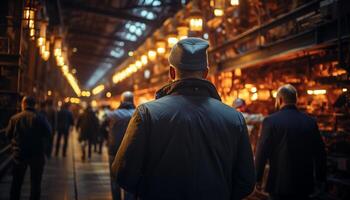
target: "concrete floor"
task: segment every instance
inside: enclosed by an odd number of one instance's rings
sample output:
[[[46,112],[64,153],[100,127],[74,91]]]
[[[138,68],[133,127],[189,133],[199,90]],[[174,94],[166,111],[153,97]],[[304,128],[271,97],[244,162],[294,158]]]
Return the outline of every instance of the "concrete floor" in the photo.
[[[104,146],[102,155],[95,153],[92,154],[92,160],[81,161],[81,147],[77,139],[77,133],[71,132],[68,149],[66,157],[59,156],[57,157],[53,157],[49,160],[46,163],[42,184],[42,200],[111,200],[110,183],[107,150]],[[0,182],[0,200],[5,200],[9,199],[9,193],[11,181],[12,179],[10,171]],[[28,169],[22,189],[21,199],[29,199],[30,188],[29,179],[29,171]]]

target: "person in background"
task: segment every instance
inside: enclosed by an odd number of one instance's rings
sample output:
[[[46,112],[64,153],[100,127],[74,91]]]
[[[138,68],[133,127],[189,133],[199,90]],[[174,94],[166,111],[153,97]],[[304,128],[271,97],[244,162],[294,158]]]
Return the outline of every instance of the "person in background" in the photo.
[[[60,148],[61,138],[63,137],[64,140],[62,152],[62,156],[65,157],[66,155],[68,143],[70,129],[74,124],[73,116],[70,110],[69,109],[69,105],[70,104],[66,103],[62,105],[61,109],[57,114],[57,129],[56,146],[55,155],[58,156]]]
[[[191,37],[181,40],[173,46],[169,59],[170,64],[169,73],[172,82],[165,86],[157,92],[155,101],[142,104],[137,108],[129,124],[123,140],[112,165],[112,171],[121,187],[127,191],[133,193],[140,199],[194,199],[209,200],[218,199],[222,200],[241,199],[248,195],[253,191],[255,183],[255,175],[252,151],[248,136],[246,125],[242,114],[221,102],[221,99],[214,85],[206,79],[208,72],[208,60],[207,49],[210,45],[206,40]]]
[[[238,98],[233,102],[233,107],[237,109],[237,110],[241,112],[246,122],[249,136],[251,144],[252,144],[253,152],[255,152],[256,146],[259,136],[259,128],[264,118],[265,117],[261,114],[255,114],[250,112],[244,99]]]
[[[129,122],[135,110],[134,99],[133,92],[127,91],[121,94],[121,102],[120,106],[116,110],[109,114],[108,120],[109,122],[108,147],[109,157],[110,170],[111,169],[114,158],[119,148],[122,141]],[[114,175],[113,177],[111,171],[111,182],[112,194],[113,200],[121,200],[121,192]],[[129,200],[134,199],[133,195],[129,193],[125,192],[124,200]]]
[[[93,111],[91,106],[87,106],[87,107],[78,120],[77,125],[78,132],[80,133],[79,138],[79,140],[82,144],[82,160],[84,161],[86,157],[86,145],[88,148],[88,159],[91,159],[91,156],[92,148],[95,142],[96,136],[99,130],[99,121],[94,111]]]
[[[20,200],[21,189],[27,167],[29,167],[31,176],[30,177],[31,188],[30,193],[30,199],[36,200],[40,200],[42,175],[44,170],[45,160],[45,156],[49,156],[50,150],[51,127],[45,117],[37,112],[35,109],[35,98],[26,95],[22,100],[22,105],[21,103],[22,110],[21,112],[11,117],[6,132],[7,137],[11,140],[11,142],[13,153],[13,176],[10,193],[10,200]]]
[[[268,160],[270,167],[267,182],[265,190],[270,194],[270,198],[274,200],[304,200],[309,199],[309,195],[313,192],[315,184],[314,183],[315,179],[319,183],[324,183],[326,179],[326,154],[324,145],[316,122],[314,119],[299,111],[297,107],[297,91],[293,86],[288,84],[283,86],[278,89],[275,106],[278,111],[264,119],[261,131],[261,137],[258,145],[256,157],[257,189],[261,190],[265,166]]]
[[[57,113],[54,107],[53,106],[53,101],[51,100],[46,100],[46,101],[41,103],[40,106],[40,113],[45,116],[49,123],[51,127],[52,131],[51,138],[51,142],[49,143],[53,144],[54,136],[55,136],[57,120]],[[53,148],[53,145],[51,145],[50,148],[50,152],[49,156],[51,156]]]

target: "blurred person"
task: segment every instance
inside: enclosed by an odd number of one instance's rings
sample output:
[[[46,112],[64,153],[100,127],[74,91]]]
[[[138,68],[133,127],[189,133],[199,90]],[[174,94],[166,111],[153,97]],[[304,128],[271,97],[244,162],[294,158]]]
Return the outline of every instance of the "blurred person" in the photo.
[[[6,132],[7,137],[11,140],[13,155],[13,176],[10,193],[10,200],[20,200],[21,189],[27,167],[30,167],[30,181],[31,185],[30,196],[30,200],[39,200],[41,193],[41,187],[42,175],[44,170],[45,160],[45,156],[49,156],[51,137],[51,128],[46,118],[35,110],[35,98],[26,95],[22,100],[21,104],[22,110],[21,112],[11,117]]]
[[[261,114],[254,114],[250,112],[248,108],[244,99],[238,98],[233,102],[233,107],[237,109],[237,110],[241,112],[246,121],[249,134],[250,134],[253,129],[256,128],[255,125],[262,122],[264,118],[265,117]]]
[[[50,144],[53,144],[53,142],[56,130],[57,117],[57,113],[53,106],[53,104],[52,100],[48,100],[46,101],[41,103],[40,106],[40,113],[45,116],[49,123],[51,127],[52,132],[51,136],[51,140]],[[53,148],[53,145],[50,146],[50,151],[49,156],[51,156]]]
[[[109,124],[108,145],[109,159],[110,169],[111,169],[114,158],[119,148],[122,141],[129,122],[135,110],[134,99],[133,93],[129,91],[124,91],[121,96],[121,103],[119,107],[114,111],[110,113],[108,118]],[[118,185],[114,175],[113,177],[111,171],[111,184],[113,200],[121,200],[121,190]],[[126,192],[125,198],[124,199],[128,200],[133,199],[133,195]]]
[[[82,146],[82,160],[84,161],[86,158],[86,147],[88,147],[88,159],[91,159],[91,156],[92,148],[95,142],[97,132],[99,131],[99,121],[94,111],[93,111],[91,106],[87,106],[87,107],[78,119],[77,126],[79,133],[79,141],[81,142]]]
[[[319,183],[324,183],[326,179],[326,154],[324,145],[318,128],[317,121],[298,110],[297,105],[297,91],[293,86],[288,84],[283,86],[278,89],[275,106],[278,111],[264,119],[261,131],[261,137],[258,146],[256,158],[257,189],[261,190],[262,181],[266,162],[269,162],[270,166],[265,190],[270,194],[270,198],[274,200],[285,200],[294,199],[302,200],[309,199],[309,195],[314,191],[315,180]]]
[[[165,86],[157,92],[155,101],[148,102],[137,107],[128,127],[112,166],[112,170],[120,186],[129,192],[134,193],[139,199],[200,199],[204,200],[221,199],[242,199],[253,191],[255,183],[255,173],[252,152],[249,141],[246,125],[242,114],[221,102],[219,95],[214,85],[210,82],[205,80],[208,74],[208,62],[207,49],[209,45],[207,41],[199,38],[187,38],[180,41],[172,48],[169,59],[170,64],[169,73],[172,82]]]
[[[74,121],[72,113],[69,109],[69,105],[70,104],[66,103],[62,105],[61,109],[57,114],[57,127],[56,146],[55,155],[58,156],[60,149],[61,138],[63,137],[63,143],[62,156],[65,157],[66,155],[68,143],[69,135],[71,127],[74,125]]]
[[[265,117],[261,114],[259,114],[251,113],[251,112],[248,108],[248,107],[244,99],[238,98],[233,102],[233,107],[235,108],[242,113],[243,116],[247,125],[248,132],[250,140],[250,141],[252,145],[253,152],[255,152],[256,146],[259,136],[259,128],[264,118]]]

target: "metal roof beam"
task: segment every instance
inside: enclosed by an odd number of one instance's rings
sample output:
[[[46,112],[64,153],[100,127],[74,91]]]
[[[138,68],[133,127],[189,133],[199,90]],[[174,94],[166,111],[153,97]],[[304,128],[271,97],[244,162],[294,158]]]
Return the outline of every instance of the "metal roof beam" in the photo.
[[[74,34],[80,37],[89,37],[102,39],[107,40],[113,41],[117,42],[118,41],[127,42],[131,42],[133,41],[126,40],[118,36],[109,36],[101,34],[90,32],[83,31],[78,29],[69,29],[68,32],[70,34]]]
[[[74,3],[70,1],[71,2],[66,2],[63,4],[65,8],[70,9],[73,11],[79,11],[102,16],[118,19],[125,20],[140,22],[147,24],[152,24],[154,20],[149,20],[149,19],[131,14],[124,9],[103,9],[87,5],[77,4],[79,3]]]

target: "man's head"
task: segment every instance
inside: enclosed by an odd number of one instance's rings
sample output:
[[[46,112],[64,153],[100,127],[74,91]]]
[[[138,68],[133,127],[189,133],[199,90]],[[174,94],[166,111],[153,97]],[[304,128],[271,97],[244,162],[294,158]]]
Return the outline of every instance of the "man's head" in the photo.
[[[29,109],[27,108],[34,109],[35,107],[36,102],[34,97],[28,96],[24,96],[21,103],[22,110]]]
[[[209,43],[205,40],[198,38],[191,38],[191,37],[179,41],[178,43],[174,45],[170,53],[169,59],[170,67],[169,71],[169,75],[172,80],[175,80],[187,78],[194,78],[205,79],[208,74],[208,61],[207,48],[209,47]]]
[[[296,105],[297,101],[297,90],[292,85],[288,84],[280,87],[277,92],[275,105],[276,109],[280,109],[285,106],[288,105]]]
[[[122,93],[121,98],[121,102],[124,103],[133,103],[134,101],[134,97],[133,93],[129,91],[126,91]]]
[[[240,111],[241,112],[245,112],[246,110],[246,101],[245,103],[244,99],[238,98],[233,102],[233,107]]]

